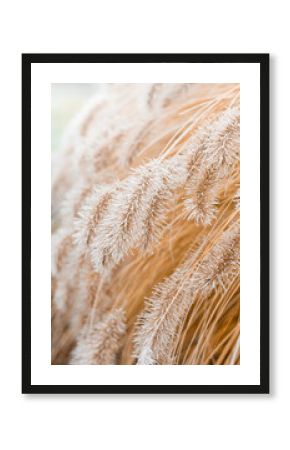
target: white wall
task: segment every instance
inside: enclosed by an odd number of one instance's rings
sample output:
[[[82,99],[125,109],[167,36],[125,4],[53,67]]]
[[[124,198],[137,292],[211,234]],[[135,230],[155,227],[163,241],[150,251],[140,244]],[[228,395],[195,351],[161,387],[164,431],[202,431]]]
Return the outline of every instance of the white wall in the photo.
[[[286,1],[200,1],[186,0],[159,2],[153,0],[141,2],[135,1],[59,1],[41,2],[25,0],[8,2],[2,7],[0,36],[1,54],[0,112],[1,128],[1,241],[1,304],[0,327],[1,359],[1,388],[0,407],[2,412],[0,440],[2,449],[76,449],[90,447],[103,449],[160,448],[173,449],[186,447],[202,449],[267,449],[290,447],[287,427],[289,420],[289,331],[290,301],[288,289],[289,269],[289,182],[289,93],[290,67],[287,41],[289,37]],[[20,392],[20,233],[20,180],[21,112],[20,108],[21,52],[271,52],[271,135],[272,209],[271,214],[272,236],[272,281],[271,396],[221,396],[149,397],[52,396],[23,396]]]

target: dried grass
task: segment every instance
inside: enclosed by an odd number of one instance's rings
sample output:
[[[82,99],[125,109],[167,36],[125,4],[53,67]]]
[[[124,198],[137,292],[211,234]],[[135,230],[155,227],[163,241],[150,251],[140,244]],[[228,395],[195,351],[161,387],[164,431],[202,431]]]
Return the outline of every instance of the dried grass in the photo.
[[[72,123],[53,167],[52,207],[52,364],[239,364],[239,303],[239,85],[168,85],[108,85]]]

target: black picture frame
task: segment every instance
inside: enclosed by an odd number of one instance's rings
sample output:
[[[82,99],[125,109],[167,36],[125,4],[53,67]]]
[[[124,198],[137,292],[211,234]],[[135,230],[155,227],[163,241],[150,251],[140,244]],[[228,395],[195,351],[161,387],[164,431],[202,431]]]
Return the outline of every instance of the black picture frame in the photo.
[[[22,61],[22,393],[59,394],[204,394],[269,394],[269,58],[269,54],[22,54]],[[31,275],[31,220],[31,66],[34,63],[155,63],[260,63],[260,219],[260,345],[260,385],[134,385],[130,386],[124,385],[31,385]]]

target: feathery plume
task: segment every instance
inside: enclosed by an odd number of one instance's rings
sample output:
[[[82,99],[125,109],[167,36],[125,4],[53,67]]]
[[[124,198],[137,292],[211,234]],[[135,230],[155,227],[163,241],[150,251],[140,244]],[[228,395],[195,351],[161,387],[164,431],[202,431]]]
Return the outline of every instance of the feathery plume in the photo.
[[[173,274],[155,288],[151,297],[147,301],[145,312],[140,316],[135,336],[135,347],[138,364],[173,364],[173,359],[172,354],[173,344],[176,337],[178,328],[187,312],[190,305],[193,299],[193,291],[188,274],[188,270],[194,256],[190,254],[182,265],[176,269]]]
[[[188,220],[193,220],[198,224],[209,225],[216,216],[216,208],[219,191],[223,179],[231,172],[233,164],[238,160],[239,154],[239,112],[237,108],[230,108],[223,113],[221,117],[190,138],[182,153],[182,154],[188,157],[187,164],[188,175],[185,187],[185,210]]]
[[[101,185],[95,188],[81,209],[75,221],[74,228],[74,241],[79,247],[85,249],[89,246],[97,231],[97,227],[105,213],[114,191],[116,189],[116,185]]]
[[[193,276],[193,283],[197,291],[206,298],[212,293],[212,291],[220,287],[225,290],[234,276],[239,272],[240,262],[240,229],[239,224],[236,224],[228,230],[224,232],[218,242],[210,250],[202,261],[198,266],[196,271]]]
[[[149,252],[151,248],[160,239],[163,229],[163,223],[167,215],[170,202],[173,201],[173,194],[184,178],[184,174],[182,166],[178,164],[178,158],[161,162],[158,158],[135,170],[133,174],[123,181],[113,195],[104,217],[100,223],[97,236],[92,242],[91,251],[92,260],[97,271],[102,272],[120,262],[132,248],[138,248]]]
[[[82,179],[78,184],[69,190],[68,191],[62,203],[61,212],[59,216],[62,228],[72,228],[73,223],[86,199],[92,191],[92,187],[90,183],[85,183]]]
[[[220,115],[218,119],[209,126],[204,133],[204,143],[206,150],[204,157],[204,162],[208,161],[208,165],[214,165],[221,170],[233,165],[239,158],[240,125],[240,113],[238,108],[230,108]]]
[[[218,188],[218,174],[214,167],[210,167],[201,171],[195,176],[193,175],[186,184],[185,191],[186,196],[184,204],[185,204],[186,215],[188,220],[193,220],[198,224],[209,225],[216,216],[216,211]]]
[[[121,347],[121,339],[124,335],[126,330],[124,311],[121,308],[107,314],[101,321],[96,321],[90,329],[88,322],[85,324],[78,337],[76,346],[72,353],[70,361],[70,365],[111,365],[116,363],[117,354]]]
[[[208,298],[212,292],[220,286],[225,290],[232,278],[236,275],[239,268],[239,227],[235,225],[231,230],[225,232],[220,240],[208,253],[194,271],[193,269],[196,253],[190,253],[182,265],[168,278],[156,288],[147,303],[145,311],[140,318],[135,338],[135,346],[138,364],[172,364],[174,360],[173,352],[175,339],[180,326],[186,316],[194,298],[198,295]]]

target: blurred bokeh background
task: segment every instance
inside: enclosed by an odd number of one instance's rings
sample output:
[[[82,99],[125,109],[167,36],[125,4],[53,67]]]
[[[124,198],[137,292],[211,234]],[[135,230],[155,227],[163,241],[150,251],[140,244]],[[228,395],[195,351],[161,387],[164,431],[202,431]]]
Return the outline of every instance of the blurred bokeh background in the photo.
[[[83,105],[98,89],[98,84],[84,84],[62,83],[58,83],[56,84],[52,84],[51,89],[51,141],[52,151],[56,151],[59,147],[62,135],[66,127],[70,121]]]

